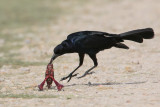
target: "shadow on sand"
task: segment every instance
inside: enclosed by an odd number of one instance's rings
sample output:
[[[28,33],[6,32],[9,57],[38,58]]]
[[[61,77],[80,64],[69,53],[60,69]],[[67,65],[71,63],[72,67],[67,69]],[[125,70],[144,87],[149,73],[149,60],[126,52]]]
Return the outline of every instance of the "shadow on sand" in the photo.
[[[64,85],[64,87],[80,86],[90,86],[88,87],[94,86],[105,85],[103,86],[107,85],[105,86],[110,85],[125,85],[138,84],[143,84],[147,82],[148,81],[144,81],[140,82],[134,82],[120,83],[113,82],[103,83],[93,83],[89,82],[86,84],[78,84]],[[49,89],[57,90],[56,86],[54,86]]]
[[[134,82],[120,83],[113,82],[103,83],[93,83],[89,82],[86,84],[77,84],[65,85],[64,87],[77,86],[93,86],[106,85],[122,85],[135,84],[142,84],[147,82],[148,81],[143,81],[141,82]]]

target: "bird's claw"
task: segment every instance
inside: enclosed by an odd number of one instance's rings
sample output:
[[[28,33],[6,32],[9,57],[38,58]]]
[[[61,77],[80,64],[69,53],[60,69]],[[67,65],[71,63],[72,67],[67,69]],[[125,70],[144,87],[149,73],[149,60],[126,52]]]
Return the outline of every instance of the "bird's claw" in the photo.
[[[69,74],[67,77],[63,77],[60,81],[66,80],[68,78],[70,79],[66,82],[69,82],[70,81],[72,77],[74,77],[78,75],[78,73],[74,74],[75,75]]]
[[[94,71],[90,72],[86,72],[81,76],[76,78],[78,78],[79,79],[86,76],[87,75],[89,75],[95,73]]]

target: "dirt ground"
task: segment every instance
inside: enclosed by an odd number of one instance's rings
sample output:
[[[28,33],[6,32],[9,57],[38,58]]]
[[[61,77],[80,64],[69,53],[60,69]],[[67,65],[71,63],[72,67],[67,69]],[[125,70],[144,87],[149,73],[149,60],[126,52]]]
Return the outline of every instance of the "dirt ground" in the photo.
[[[64,17],[60,17],[57,22],[46,27],[46,26],[33,27],[33,30],[37,32],[38,36],[32,36],[32,33],[27,34],[29,39],[22,42],[23,46],[18,52],[22,55],[16,57],[25,61],[35,61],[40,60],[49,61],[49,58],[40,59],[44,54],[51,55],[54,47],[63,40],[65,39],[68,34],[76,31],[87,30],[94,30],[105,31],[111,33],[119,33],[140,28],[152,27],[155,32],[155,38],[151,40],[144,40],[144,43],[140,44],[129,41],[125,41],[125,44],[129,46],[130,50],[126,50],[114,48],[100,52],[97,56],[99,65],[93,70],[95,73],[80,79],[74,78],[68,83],[65,81],[59,82],[65,86],[63,91],[58,92],[53,83],[52,89],[48,90],[45,86],[44,91],[38,91],[37,85],[39,85],[43,80],[46,66],[32,66],[16,68],[12,68],[12,66],[4,65],[0,70],[0,107],[40,107],[44,106],[65,107],[136,107],[160,107],[160,47],[160,36],[159,38],[160,30],[160,0],[95,0],[91,0],[86,4],[76,7],[73,12],[69,13]],[[69,74],[78,64],[78,54],[67,54],[56,59],[54,63],[55,77],[58,81],[63,77]],[[83,66],[78,71],[80,77],[83,73],[93,65],[92,61],[86,54]],[[36,47],[28,47],[27,42],[36,43]],[[63,6],[69,5],[65,1]]]

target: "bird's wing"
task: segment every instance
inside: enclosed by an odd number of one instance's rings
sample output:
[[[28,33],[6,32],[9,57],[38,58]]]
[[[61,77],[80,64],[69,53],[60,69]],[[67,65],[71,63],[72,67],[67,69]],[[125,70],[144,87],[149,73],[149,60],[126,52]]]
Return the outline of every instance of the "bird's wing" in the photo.
[[[69,35],[67,39],[71,40],[73,44],[74,44],[79,47],[88,48],[99,48],[108,47],[106,46],[110,47],[114,42],[115,44],[115,39],[113,37],[117,35],[112,34],[104,33],[106,32],[91,31],[84,31],[82,32],[77,32]]]
[[[115,38],[111,37],[107,37],[99,35],[96,35],[92,36],[88,36],[84,38],[82,38],[84,39],[79,42],[82,46],[82,47],[87,48],[103,48],[101,49],[105,48],[109,48],[115,44],[116,42],[117,44],[117,40]]]
[[[86,35],[84,36],[102,36],[109,37],[114,36],[114,35],[106,33],[106,32],[92,31],[78,31],[80,32],[76,32],[71,34],[67,36],[67,39],[71,39],[77,37]]]

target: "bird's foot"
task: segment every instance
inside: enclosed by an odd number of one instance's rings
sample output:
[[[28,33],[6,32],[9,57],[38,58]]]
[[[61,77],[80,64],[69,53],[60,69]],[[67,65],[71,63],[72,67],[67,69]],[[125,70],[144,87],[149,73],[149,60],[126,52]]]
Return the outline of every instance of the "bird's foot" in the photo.
[[[95,73],[94,71],[90,72],[86,72],[81,76],[76,78],[78,78],[79,79],[86,76],[87,75],[89,75]]]
[[[73,75],[73,73],[71,73],[67,76],[62,78],[60,81],[66,80],[68,78],[70,79],[66,82],[69,82],[70,81],[72,77],[74,77],[78,75],[78,73],[77,73]]]

